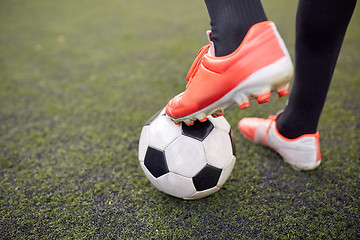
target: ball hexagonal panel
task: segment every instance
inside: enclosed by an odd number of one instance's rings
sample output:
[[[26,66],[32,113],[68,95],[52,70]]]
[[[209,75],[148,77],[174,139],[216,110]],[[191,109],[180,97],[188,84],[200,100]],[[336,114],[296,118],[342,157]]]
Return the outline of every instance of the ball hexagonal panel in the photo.
[[[146,121],[145,126],[148,125],[150,125],[152,121],[153,122],[158,116],[166,115],[165,111],[165,107],[164,109],[160,110],[153,115]]]
[[[214,187],[203,191],[198,191],[194,193],[194,194],[189,197],[183,198],[186,200],[192,200],[202,198],[214,193],[218,191],[219,189],[218,187]]]
[[[223,187],[222,186],[226,181],[230,175],[233,169],[235,164],[236,158],[234,155],[231,160],[229,162],[223,169],[218,182],[217,187],[219,188]]]
[[[170,172],[169,173],[158,178],[157,180],[161,187],[164,192],[170,195],[181,198],[185,198],[192,195],[196,192],[196,190],[192,182],[192,179]]]
[[[209,135],[202,143],[203,143],[206,155],[207,163],[218,168],[223,168],[231,159],[233,151],[232,150],[231,140],[228,133],[226,133],[218,129],[214,129]]]
[[[192,177],[202,169],[206,165],[206,161],[205,154],[203,146],[201,142],[192,138],[186,136],[182,136],[177,139],[165,149],[165,154],[168,166],[170,171],[186,177]]]
[[[201,171],[192,178],[195,187],[197,191],[202,191],[215,187],[217,184],[222,171],[222,169],[217,168],[207,164]]]
[[[219,129],[225,132],[226,133],[228,133],[230,131],[231,127],[229,123],[227,121],[223,116],[215,118],[209,116],[208,120],[212,122],[215,128]]]
[[[161,115],[152,122],[149,127],[148,137],[149,139],[149,145],[159,149],[164,149],[172,142],[178,137],[181,136],[181,128],[179,125],[175,125],[167,115]]]
[[[207,137],[214,128],[214,125],[209,121],[201,122],[197,120],[197,121],[194,122],[194,125],[190,126],[185,125],[187,124],[182,124],[182,131],[183,135],[188,136],[197,140],[202,141]]]
[[[157,178],[169,172],[169,171],[165,157],[165,155],[164,151],[161,151],[157,149],[150,147],[149,146],[145,155],[144,164],[151,174],[156,178]]]
[[[149,126],[144,126],[142,129],[142,130],[139,141],[138,152],[138,157],[140,162],[143,162],[145,157],[146,152],[148,147],[149,140],[148,139],[148,132]]]

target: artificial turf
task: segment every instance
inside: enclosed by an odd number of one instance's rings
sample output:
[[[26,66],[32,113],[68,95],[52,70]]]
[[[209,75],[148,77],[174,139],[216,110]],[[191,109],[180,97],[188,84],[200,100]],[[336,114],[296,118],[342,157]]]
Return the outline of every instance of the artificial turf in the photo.
[[[237,161],[231,176],[220,191],[206,198],[193,201],[185,201],[165,195],[154,188],[143,174],[137,159],[138,140],[142,126],[149,117],[164,106],[171,97],[183,90],[186,84],[185,77],[198,49],[206,43],[205,30],[209,28],[209,19],[203,1],[147,0],[72,1],[68,0],[58,1],[35,0],[31,1],[4,0],[0,5],[0,239],[360,239],[360,169],[359,165],[360,61],[360,18],[358,7],[350,24],[318,130],[321,135],[322,163],[318,169],[310,172],[296,172],[283,163],[279,155],[264,147],[250,143],[236,131],[237,120],[249,116],[265,117],[283,108],[287,98],[279,99],[274,95],[270,103],[259,105],[252,102],[252,108],[241,110],[234,106],[227,109],[225,116],[234,129],[237,152]],[[294,53],[294,23],[297,1],[262,1],[269,19],[274,20],[293,57]]]

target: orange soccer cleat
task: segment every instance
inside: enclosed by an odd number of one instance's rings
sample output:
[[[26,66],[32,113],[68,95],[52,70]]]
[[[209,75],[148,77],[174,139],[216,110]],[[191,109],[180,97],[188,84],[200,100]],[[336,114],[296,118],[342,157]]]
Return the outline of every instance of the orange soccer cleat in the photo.
[[[186,77],[188,83],[185,91],[176,96],[170,100],[166,107],[166,112],[175,122],[179,122],[183,121],[187,124],[192,124],[196,119],[204,121],[208,115],[218,116],[223,114],[223,110],[231,104],[236,102],[242,109],[250,106],[249,99],[256,98],[257,102],[261,104],[269,101],[271,96],[270,92],[275,89],[280,97],[289,93],[288,86],[293,73],[293,67],[291,59],[285,45],[276,28],[274,23],[270,21],[266,21],[253,25],[250,29],[239,47],[232,53],[226,56],[220,57],[215,57],[215,50],[209,35],[210,44],[203,47],[199,52]]]
[[[245,118],[239,121],[238,128],[243,135],[253,142],[258,143],[271,148],[282,156],[285,162],[289,163],[292,168],[296,170],[311,170],[317,168],[321,162],[321,157],[319,136],[319,132],[312,134],[305,134],[295,139],[290,139],[286,138],[279,133],[277,129],[276,120],[277,116],[271,115],[268,119],[256,118]]]

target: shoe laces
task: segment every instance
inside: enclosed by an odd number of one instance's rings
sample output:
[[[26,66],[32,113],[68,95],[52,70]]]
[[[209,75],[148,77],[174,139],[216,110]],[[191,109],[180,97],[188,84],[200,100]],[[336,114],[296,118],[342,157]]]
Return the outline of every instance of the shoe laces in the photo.
[[[205,54],[209,51],[210,45],[211,44],[207,44],[199,50],[197,55],[195,59],[190,68],[186,77],[187,82],[188,80],[188,85],[189,85],[191,81],[195,76],[201,64],[203,58]]]
[[[278,116],[279,115],[270,115],[267,120],[268,121],[270,121],[265,131],[264,138],[263,136],[263,141],[265,144],[267,139],[268,133],[268,132],[273,122],[276,121],[276,120]],[[281,111],[280,115],[282,113]]]

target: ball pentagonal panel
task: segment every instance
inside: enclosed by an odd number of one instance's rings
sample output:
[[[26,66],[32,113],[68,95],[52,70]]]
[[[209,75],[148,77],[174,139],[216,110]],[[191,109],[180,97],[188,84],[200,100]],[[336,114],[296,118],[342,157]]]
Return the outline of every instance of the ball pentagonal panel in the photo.
[[[203,141],[210,133],[213,129],[214,128],[213,124],[209,121],[202,122],[198,121],[195,121],[193,126],[187,126],[186,124],[182,124],[182,131],[183,135],[185,135],[198,140],[201,141]]]
[[[222,169],[217,168],[210,165],[206,165],[200,172],[193,177],[193,182],[195,187],[197,191],[202,191],[215,187],[217,184],[222,171]]]
[[[148,169],[144,164],[144,162],[140,162],[140,165],[144,173],[149,180],[158,190],[163,191],[161,188],[159,182],[158,184],[158,179],[153,176]],[[163,174],[162,176],[164,176]]]
[[[165,151],[165,154],[170,171],[186,177],[192,177],[202,169],[206,165],[206,161],[205,154],[203,146],[200,141],[194,139],[186,136],[182,136],[177,138],[174,142],[167,147]]]
[[[166,160],[164,151],[159,150],[151,147],[148,147],[145,157],[144,162],[144,164],[151,174],[156,178],[157,178],[169,172]]]
[[[232,147],[232,150],[233,156],[236,156],[236,150],[234,138],[232,129],[230,129],[229,135]]]

